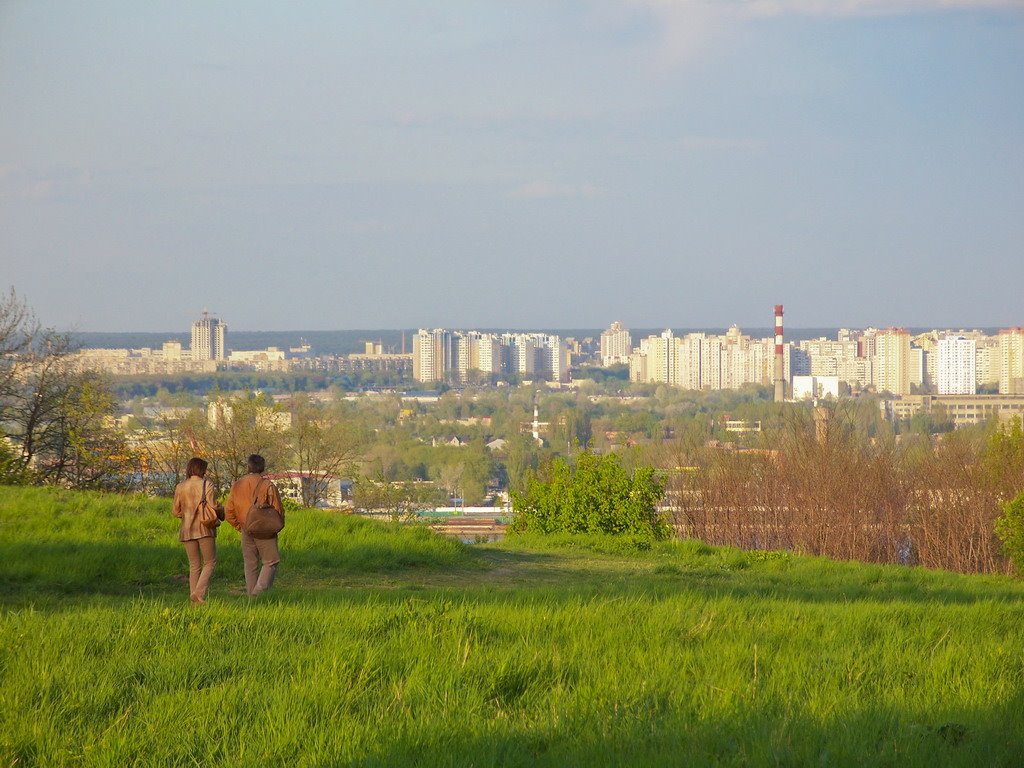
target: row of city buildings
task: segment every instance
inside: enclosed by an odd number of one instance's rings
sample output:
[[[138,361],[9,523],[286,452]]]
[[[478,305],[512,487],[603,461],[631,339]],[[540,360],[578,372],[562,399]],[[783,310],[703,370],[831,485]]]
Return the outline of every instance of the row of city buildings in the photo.
[[[776,385],[776,399],[782,391],[788,399],[819,399],[870,391],[888,395],[879,402],[886,416],[893,421],[907,420],[922,412],[956,427],[1024,415],[1024,328],[1009,328],[992,335],[976,331],[930,331],[914,335],[902,328],[851,330],[841,328],[835,339],[821,338],[786,343],[780,338],[752,339],[734,326],[722,336],[693,333],[678,337],[669,331],[642,339],[635,348],[628,330],[616,322],[601,335],[601,360],[604,365],[628,363],[633,382],[661,383],[692,389],[733,389],[745,384]],[[784,374],[781,383],[773,363],[780,359]]]
[[[486,378],[518,376],[528,379],[541,379],[557,382],[568,381],[571,358],[570,343],[558,336],[544,333],[457,331],[442,329],[420,329],[413,338],[413,377],[417,382],[458,381],[469,381],[475,372]]]
[[[736,389],[746,384],[771,385],[774,376],[775,338],[754,339],[744,334],[735,325],[723,335],[711,335],[703,333],[692,333],[678,337],[670,330],[644,338],[628,357],[631,381],[643,383],[662,383],[687,389],[700,390]],[[792,355],[783,352],[784,379],[790,379]]]
[[[365,352],[346,355],[315,356],[309,344],[303,343],[286,349],[272,346],[259,350],[230,350],[227,346],[227,324],[204,310],[201,318],[193,322],[191,330],[191,347],[187,348],[179,341],[166,341],[160,347],[124,348],[85,348],[75,354],[75,364],[79,369],[98,370],[118,375],[174,375],[211,373],[221,370],[236,370],[266,372],[314,371],[329,373],[386,372],[407,376],[412,372],[413,355],[386,352],[380,342],[365,342]]]
[[[808,377],[845,384],[853,391],[872,389],[898,396],[914,394],[972,395],[985,388],[1007,395],[1024,394],[1024,328],[1005,329],[993,336],[976,331],[931,331],[913,336],[904,328],[875,329],[860,330],[840,329],[835,339],[820,338],[783,344],[784,378],[795,385],[797,378]],[[772,382],[776,338],[753,339],[734,326],[721,336],[698,333],[677,336],[670,330],[641,339],[638,347],[633,347],[629,330],[617,322],[601,334],[601,360],[603,365],[629,364],[631,380],[643,383],[663,383],[690,389],[729,389],[751,383],[769,386]]]
[[[191,348],[185,348],[180,341],[165,341],[160,348],[88,348],[80,350],[75,357],[77,366],[82,369],[99,370],[122,375],[155,374],[209,373],[218,370],[229,356],[226,344],[227,324],[204,310],[200,318],[191,324]]]
[[[771,385],[778,376],[773,367],[780,358],[788,397],[809,390],[805,377],[813,377],[809,391],[873,391],[895,395],[973,395],[980,390],[1005,395],[1024,394],[1024,328],[1009,328],[991,336],[979,331],[931,331],[914,335],[902,328],[852,330],[840,329],[836,337],[782,343],[782,338],[753,338],[734,326],[723,334],[695,333],[677,335],[670,330],[640,339],[635,347],[629,330],[616,321],[596,339],[575,340],[548,333],[459,331],[443,329],[420,329],[412,338],[412,354],[388,352],[380,343],[367,342],[363,354],[315,356],[307,343],[287,349],[228,350],[226,323],[206,311],[192,324],[190,349],[178,341],[167,341],[158,349],[84,349],[77,354],[79,367],[105,370],[117,374],[160,374],[201,373],[233,368],[263,371],[316,370],[330,372],[386,371],[410,376],[420,383],[515,378],[567,382],[571,364],[593,360],[605,366],[628,364],[632,382],[659,383],[695,390],[735,389],[746,384]]]
[[[794,373],[818,376],[833,376],[858,388],[872,386],[877,390],[903,396],[914,392],[944,395],[973,395],[981,389],[994,390],[1003,395],[1024,394],[1024,328],[1009,328],[990,336],[979,331],[930,331],[912,336],[906,329],[895,328],[883,330],[841,331],[836,340],[820,339],[798,342]]]

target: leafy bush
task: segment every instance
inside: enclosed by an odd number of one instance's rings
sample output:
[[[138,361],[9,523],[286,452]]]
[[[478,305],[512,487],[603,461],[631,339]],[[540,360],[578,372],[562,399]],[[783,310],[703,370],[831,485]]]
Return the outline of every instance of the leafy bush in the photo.
[[[645,540],[661,540],[669,537],[672,529],[656,508],[663,496],[663,485],[650,467],[637,468],[631,476],[622,466],[614,454],[599,456],[589,452],[578,455],[575,468],[563,459],[556,459],[550,467],[549,478],[546,482],[532,476],[524,493],[512,493],[513,511],[512,531],[518,533],[601,533],[633,536]]]
[[[1024,491],[1010,501],[1003,505],[1003,514],[997,519],[995,527],[996,534],[1002,542],[1004,551],[1011,561],[1015,570],[1019,574],[1024,574]]]
[[[31,480],[30,472],[18,458],[8,442],[0,438],[0,485],[27,485]]]

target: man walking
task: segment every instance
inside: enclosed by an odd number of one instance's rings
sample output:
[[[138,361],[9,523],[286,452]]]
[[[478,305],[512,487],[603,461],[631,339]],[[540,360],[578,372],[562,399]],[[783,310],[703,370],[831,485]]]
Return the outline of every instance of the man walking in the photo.
[[[273,582],[278,564],[280,560],[277,535],[265,539],[255,538],[245,531],[245,524],[249,509],[255,504],[273,506],[284,520],[284,513],[278,490],[272,482],[263,476],[265,469],[265,459],[258,454],[248,456],[247,465],[248,473],[233,484],[225,508],[225,519],[240,532],[247,594],[256,596],[269,589]]]

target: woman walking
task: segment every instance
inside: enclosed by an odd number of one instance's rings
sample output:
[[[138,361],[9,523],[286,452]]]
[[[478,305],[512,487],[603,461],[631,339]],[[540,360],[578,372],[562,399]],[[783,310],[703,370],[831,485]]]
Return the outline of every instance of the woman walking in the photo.
[[[182,521],[179,531],[179,540],[184,544],[189,563],[190,601],[199,604],[204,604],[210,580],[216,563],[216,528],[219,523],[213,485],[205,479],[208,463],[203,459],[194,457],[187,463],[185,480],[176,486],[172,513]]]

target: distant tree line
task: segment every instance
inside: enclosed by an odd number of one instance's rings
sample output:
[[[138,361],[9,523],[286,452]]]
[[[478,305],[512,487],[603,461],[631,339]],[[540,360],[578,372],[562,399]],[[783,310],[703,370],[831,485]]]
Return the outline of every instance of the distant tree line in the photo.
[[[122,400],[144,397],[155,397],[164,392],[172,394],[185,393],[202,397],[219,392],[227,393],[248,390],[257,390],[281,393],[314,392],[335,389],[342,391],[353,391],[403,385],[410,382],[393,372],[362,371],[349,373],[323,373],[303,371],[268,373],[237,371],[225,371],[205,375],[189,374],[170,376],[158,374],[148,375],[119,376],[112,380],[112,387],[117,397]]]

